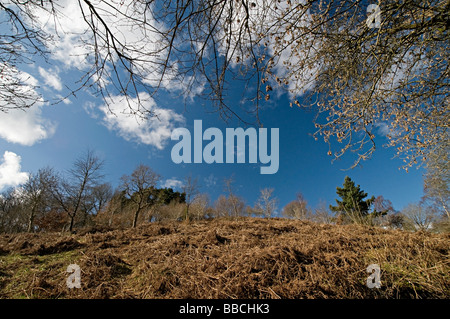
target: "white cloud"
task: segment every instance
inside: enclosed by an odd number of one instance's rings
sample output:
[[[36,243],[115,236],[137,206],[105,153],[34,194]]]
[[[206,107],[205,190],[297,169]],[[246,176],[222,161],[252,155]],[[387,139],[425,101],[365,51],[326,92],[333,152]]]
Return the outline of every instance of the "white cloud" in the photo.
[[[387,136],[390,132],[390,130],[388,124],[384,122],[379,122],[381,123],[375,123],[375,127],[379,128],[378,129],[378,133],[383,136]]]
[[[173,178],[165,180],[162,184],[161,182],[161,187],[164,188],[171,188],[173,189],[180,188],[183,186],[183,182],[174,178]]]
[[[108,105],[104,104],[100,108],[104,115],[103,120],[105,125],[111,130],[117,131],[120,136],[129,141],[136,141],[148,145],[152,145],[159,149],[163,149],[172,132],[175,127],[175,123],[184,123],[184,117],[172,110],[157,107],[155,101],[146,93],[141,93],[139,102],[137,98],[132,99],[121,96],[113,96],[108,99]],[[156,116],[145,118],[140,116],[141,112],[148,112],[152,113]]]
[[[167,44],[167,39],[162,36],[166,27],[161,21],[154,18],[148,9],[149,3],[131,0],[117,1],[90,0],[91,4],[101,16],[102,20],[109,28],[108,32],[112,33],[116,39],[115,45],[117,50],[134,60],[133,72],[141,77],[144,83],[161,87],[171,92],[185,92],[185,98],[192,99],[203,92],[206,82],[190,76],[179,77],[178,63],[170,63],[171,67],[165,70],[164,77],[161,66],[164,62],[168,53]],[[93,37],[91,29],[85,20],[91,22],[90,9],[84,1],[60,0],[57,6],[57,19],[53,15],[53,11],[36,8],[35,15],[38,19],[40,28],[53,37],[54,41],[48,42],[47,45],[53,59],[63,63],[65,67],[92,72],[94,60],[105,68],[102,72],[91,74],[91,80],[102,87],[113,84],[109,76],[115,77],[110,64],[118,61],[118,56],[112,52],[110,35],[104,35],[107,33],[103,24],[97,21],[95,14],[92,19],[97,32],[97,37]],[[58,90],[60,82],[57,77],[42,70],[46,83]],[[98,58],[107,60],[104,65]],[[161,84],[158,80],[163,77]],[[95,52],[98,56],[94,57]]]
[[[183,97],[188,100],[192,102],[195,97],[200,95],[205,88],[206,82],[204,79],[197,79],[193,76],[179,76],[178,66],[175,64],[172,68],[168,68],[165,73],[163,79],[161,80],[161,72],[151,72],[147,74],[143,80],[143,83],[150,85],[155,87],[158,86],[162,87],[171,92],[179,92],[183,93]]]
[[[21,167],[20,163],[22,158],[13,152],[6,151],[3,155],[3,163],[0,164],[0,190],[10,186],[14,187],[22,184],[26,182],[29,177],[29,173],[21,172]]]
[[[18,92],[19,95],[23,94],[29,97],[30,101],[35,101],[34,105],[26,109],[11,108],[7,108],[7,112],[0,112],[0,137],[9,142],[30,146],[43,139],[50,137],[55,132],[55,125],[49,121],[43,118],[41,114],[44,103],[35,89],[38,84],[37,80],[29,74],[12,68],[10,77],[6,79],[2,79],[3,85],[7,85],[9,81],[19,81],[24,84]],[[21,105],[21,98],[16,95],[12,95],[9,102],[12,105]]]
[[[395,137],[399,135],[400,133],[397,129],[393,129],[391,125],[389,123],[385,122],[377,122],[379,123],[374,123],[374,125],[377,129],[379,135],[386,137]]]
[[[54,134],[56,128],[55,124],[41,117],[41,106],[35,105],[26,110],[15,109],[7,111],[9,113],[4,113],[0,112],[0,137],[11,143],[16,143],[28,146],[30,146],[43,139],[48,138]]]
[[[89,52],[89,47],[81,45],[83,41],[88,39],[88,27],[83,19],[82,13],[78,1],[64,0],[58,2],[57,7],[58,18],[54,18],[54,11],[50,10],[51,3],[45,10],[35,5],[35,10],[34,15],[40,24],[37,27],[43,30],[54,38],[55,40],[47,43],[48,48],[51,53],[52,58],[61,62],[68,67],[79,68],[89,67],[85,58]],[[84,6],[85,9],[89,12],[88,8]]]
[[[54,37],[56,40],[48,43],[53,58],[63,63],[69,68],[91,68],[88,57],[93,58],[92,54],[96,51],[103,59],[118,59],[116,55],[111,55],[107,48],[111,45],[109,35],[104,27],[103,22],[108,26],[110,32],[115,36],[117,40],[114,44],[118,50],[123,50],[124,54],[144,63],[148,61],[155,62],[159,59],[163,59],[162,40],[161,33],[164,29],[164,25],[151,16],[146,8],[149,4],[131,0],[118,1],[90,0],[91,5],[101,16],[102,22],[97,21],[95,14],[91,17],[91,8],[84,2],[68,0],[59,0],[57,7],[57,18],[55,19],[53,11],[48,9],[56,4],[49,4],[47,10],[37,7],[35,14],[43,30]],[[93,23],[99,35],[95,39],[87,22]],[[138,24],[138,20],[144,20],[143,12],[146,12],[145,23]],[[148,54],[153,52],[160,52],[160,56]],[[134,70],[141,73],[143,70]]]
[[[45,84],[50,86],[54,88],[55,90],[60,91],[61,91],[63,87],[57,71],[53,69],[50,69],[50,73],[41,67],[38,68],[38,69],[41,76],[44,80]]]

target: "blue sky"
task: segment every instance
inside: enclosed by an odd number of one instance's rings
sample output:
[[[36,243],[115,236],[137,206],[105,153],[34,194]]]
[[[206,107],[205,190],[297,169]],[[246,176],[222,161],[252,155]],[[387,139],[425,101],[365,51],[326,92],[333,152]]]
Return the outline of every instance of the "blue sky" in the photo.
[[[394,156],[394,150],[381,147],[388,141],[379,130],[377,138],[377,150],[372,158],[356,168],[348,170],[355,158],[350,154],[339,161],[332,162],[332,157],[327,155],[328,145],[321,140],[315,141],[311,135],[315,130],[313,122],[315,112],[289,106],[289,96],[276,90],[268,102],[262,102],[260,116],[265,128],[279,128],[279,171],[272,175],[260,175],[260,164],[174,164],[170,155],[172,147],[178,142],[170,139],[171,132],[178,127],[185,127],[193,133],[194,120],[203,120],[203,130],[209,127],[217,127],[225,134],[225,128],[247,127],[235,118],[225,123],[217,113],[211,112],[211,102],[198,97],[184,101],[176,84],[167,83],[159,95],[149,99],[148,106],[160,115],[161,122],[154,119],[139,121],[121,113],[125,110],[121,95],[114,96],[111,104],[116,116],[106,112],[104,101],[87,90],[82,90],[60,103],[52,104],[55,98],[66,95],[69,91],[66,87],[75,87],[81,73],[74,68],[74,55],[68,55],[65,59],[60,57],[62,50],[55,50],[59,55],[52,56],[48,63],[38,60],[33,64],[20,66],[27,82],[39,86],[38,92],[47,100],[37,104],[27,111],[14,111],[0,114],[0,191],[23,182],[28,172],[32,173],[45,166],[50,166],[62,172],[70,168],[74,160],[89,148],[95,151],[105,162],[106,180],[117,186],[122,175],[131,173],[136,166],[141,163],[149,166],[162,176],[161,186],[172,186],[177,190],[185,177],[191,175],[198,178],[201,187],[200,191],[208,193],[213,202],[224,190],[223,179],[234,175],[237,194],[246,199],[247,205],[254,205],[260,189],[268,187],[274,188],[274,194],[279,200],[279,210],[301,192],[313,209],[321,201],[334,205],[337,186],[342,186],[345,176],[349,176],[370,195],[381,195],[392,201],[395,209],[400,210],[409,203],[419,201],[423,190],[422,170],[411,169],[408,173],[401,168],[402,161]],[[235,82],[228,89],[227,103],[231,106],[242,111],[251,107],[251,102],[243,102],[242,97],[245,92],[241,83]]]
[[[315,130],[313,123],[314,113],[297,107],[289,107],[288,95],[272,96],[270,103],[262,104],[261,120],[265,128],[279,128],[279,171],[274,175],[260,175],[259,164],[193,164],[173,164],[170,154],[172,147],[178,142],[166,137],[162,148],[143,142],[137,138],[125,138],[121,132],[110,127],[104,121],[105,114],[98,110],[104,101],[87,93],[81,93],[74,97],[70,97],[70,102],[42,106],[40,118],[50,122],[54,131],[49,137],[36,141],[31,145],[9,142],[4,138],[0,139],[0,152],[2,156],[6,150],[20,156],[20,172],[36,172],[39,168],[49,165],[59,171],[69,170],[74,160],[89,148],[95,150],[99,156],[105,160],[106,180],[117,186],[122,175],[131,173],[136,166],[141,163],[148,165],[162,176],[162,185],[172,185],[176,188],[189,173],[198,178],[202,192],[207,192],[214,201],[223,191],[223,179],[234,176],[237,193],[247,200],[247,204],[253,205],[261,188],[270,187],[275,189],[274,193],[279,199],[280,209],[290,201],[294,199],[297,192],[301,192],[313,208],[322,200],[329,204],[334,204],[336,186],[342,186],[346,174],[371,195],[382,195],[393,202],[395,208],[399,210],[410,202],[418,201],[422,195],[422,171],[414,169],[408,173],[401,169],[402,161],[394,156],[394,150],[381,147],[387,141],[380,133],[377,138],[379,147],[372,158],[353,169],[348,169],[355,158],[350,154],[342,160],[333,162],[331,157],[327,155],[328,145],[321,140],[315,141],[311,135]],[[184,119],[171,128],[185,127],[193,133],[194,120],[202,119],[204,130],[209,127],[217,127],[225,134],[225,128],[247,127],[236,119],[225,123],[217,114],[204,111],[210,107],[208,100],[197,98],[186,104],[182,98],[167,95],[157,101],[158,107],[171,109]],[[230,104],[238,108],[243,107],[240,103],[241,93],[238,87],[230,91]],[[51,96],[54,92],[49,89],[43,89],[44,97]],[[45,83],[45,79],[38,73],[33,75],[41,83]],[[62,83],[66,82],[66,75],[61,72],[59,76]],[[14,115],[18,117],[24,116],[23,112]],[[70,84],[70,73],[67,82]]]

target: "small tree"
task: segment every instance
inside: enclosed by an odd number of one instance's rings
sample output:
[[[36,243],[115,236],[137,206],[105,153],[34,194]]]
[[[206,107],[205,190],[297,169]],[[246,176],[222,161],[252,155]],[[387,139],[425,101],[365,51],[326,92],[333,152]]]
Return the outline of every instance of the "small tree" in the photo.
[[[204,193],[201,193],[196,195],[192,203],[191,208],[192,216],[197,220],[203,219],[207,216],[210,200],[208,194]]]
[[[404,227],[405,221],[405,217],[402,213],[398,212],[388,215],[387,220],[387,226],[393,229],[401,229]]]
[[[25,230],[26,220],[26,216],[24,215],[23,202],[22,198],[18,194],[17,189],[13,188],[10,188],[0,194],[0,233],[10,233],[21,232]]]
[[[127,198],[132,202],[134,209],[134,213],[132,227],[134,228],[136,227],[139,215],[144,209],[149,208],[153,204],[151,200],[149,191],[152,187],[154,188],[160,179],[160,175],[155,172],[149,167],[140,163],[136,168],[131,175],[124,175],[121,179],[122,183],[120,188],[123,190]]]
[[[184,192],[186,201],[185,218],[186,221],[189,221],[189,210],[192,203],[199,191],[198,179],[194,178],[190,175],[186,177],[182,190]]]
[[[432,206],[428,206],[422,205],[418,203],[410,203],[402,210],[402,214],[405,216],[408,228],[415,230],[421,230],[423,231],[430,230],[433,224],[436,219],[436,213]]]
[[[311,218],[314,222],[321,223],[325,223],[327,224],[331,223],[333,219],[328,206],[325,201],[321,200],[317,206],[314,210],[314,213]]]
[[[290,202],[283,208],[282,215],[289,218],[300,219],[306,219],[310,213],[308,208],[307,206],[307,202],[301,193],[298,193],[295,200]]]
[[[25,203],[24,203],[28,210],[28,221],[27,232],[32,232],[34,229],[34,223],[35,219],[38,215],[50,210],[52,198],[50,190],[55,181],[55,176],[52,168],[48,167],[46,168],[39,169],[37,173],[30,176],[28,180],[23,186],[23,192],[22,196],[24,199]]]
[[[150,223],[154,217],[158,220],[167,219],[177,219],[181,217],[186,210],[185,204],[186,200],[185,193],[181,193],[170,188],[162,188],[150,187],[148,190],[148,194],[149,206],[147,219]],[[181,208],[181,213],[179,212]]]
[[[103,183],[93,188],[92,194],[93,206],[94,214],[96,215],[103,210],[112,198],[114,193],[113,194],[113,189],[111,184],[109,183]]]
[[[374,196],[366,200],[363,199],[369,195],[361,190],[359,185],[355,186],[355,184],[350,177],[346,176],[344,182],[343,187],[337,187],[336,190],[337,195],[342,199],[341,201],[336,199],[337,206],[330,205],[330,210],[338,214],[340,218],[348,219],[352,222],[361,223],[365,222],[367,216],[368,216],[370,207],[375,200]]]
[[[109,227],[114,227],[118,226],[120,227],[124,226],[125,220],[129,220],[127,216],[129,200],[125,195],[125,191],[117,189],[112,193],[111,197],[102,209],[100,209],[96,215],[96,222],[100,224],[106,225]]]
[[[386,199],[381,195],[380,195],[375,198],[373,205],[373,211],[368,217],[369,224],[381,226],[383,225],[386,226],[392,225],[394,227],[398,228],[398,226],[401,222],[402,216],[391,217],[389,216],[397,214],[397,212],[394,208],[392,203],[390,200]]]
[[[246,209],[245,202],[240,197],[233,195],[226,196],[220,195],[216,201],[214,207],[215,205],[215,213],[216,217],[222,217],[235,218],[239,216],[243,216],[245,212],[245,207]]]
[[[258,213],[258,214],[268,218],[272,217],[273,213],[277,210],[278,200],[277,198],[272,196],[274,189],[272,188],[265,188],[260,190],[260,195],[257,201],[255,206],[254,211]]]
[[[69,231],[72,232],[74,224],[75,217],[86,207],[87,203],[90,199],[93,189],[100,184],[103,177],[101,171],[103,168],[104,162],[89,149],[84,155],[80,157],[74,162],[73,166],[69,171],[69,177],[67,180],[55,175],[53,179],[53,183],[51,188],[52,196],[63,210],[68,214],[70,220],[69,225]]]
[[[240,197],[236,195],[234,185],[234,175],[229,178],[224,179],[225,192],[228,193],[228,197],[220,196],[216,204],[216,209],[218,209],[219,216],[225,216],[232,217],[236,218],[245,214],[245,204],[244,200]]]

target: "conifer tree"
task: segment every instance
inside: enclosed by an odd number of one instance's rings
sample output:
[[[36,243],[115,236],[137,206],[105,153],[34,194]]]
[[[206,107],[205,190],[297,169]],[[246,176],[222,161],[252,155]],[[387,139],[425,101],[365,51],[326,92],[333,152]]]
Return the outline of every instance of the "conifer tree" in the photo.
[[[330,205],[330,209],[334,212],[345,218],[349,219],[354,222],[361,222],[369,215],[369,211],[370,207],[376,198],[373,195],[370,199],[363,200],[369,195],[360,189],[360,185],[355,185],[351,178],[346,175],[343,187],[337,187],[336,190],[337,195],[342,199],[341,201],[336,199],[337,206]]]

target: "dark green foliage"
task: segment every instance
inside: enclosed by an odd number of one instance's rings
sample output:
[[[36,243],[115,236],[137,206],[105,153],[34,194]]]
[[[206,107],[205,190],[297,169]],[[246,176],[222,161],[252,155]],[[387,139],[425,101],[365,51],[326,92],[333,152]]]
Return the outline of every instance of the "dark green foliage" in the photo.
[[[337,205],[335,206],[330,205],[331,211],[343,216],[347,216],[353,219],[355,217],[360,218],[368,217],[370,208],[375,199],[374,195],[371,198],[364,200],[368,195],[368,194],[361,190],[359,185],[355,185],[351,178],[347,176],[344,182],[343,187],[337,187],[336,192],[342,200],[336,200]],[[376,215],[380,213],[375,212]]]
[[[150,187],[146,189],[145,188],[144,192],[148,206],[163,205],[168,205],[173,202],[180,203],[185,203],[185,194],[175,191],[171,188],[164,188]],[[140,196],[138,193],[133,193],[130,199],[126,198],[125,192],[121,191],[118,195],[122,204],[121,207],[124,207],[132,202],[135,197]]]
[[[151,187],[147,190],[149,191],[148,200],[152,205],[157,204],[163,205],[167,205],[173,202],[181,203],[185,203],[185,193],[176,192],[171,188],[161,188]]]

